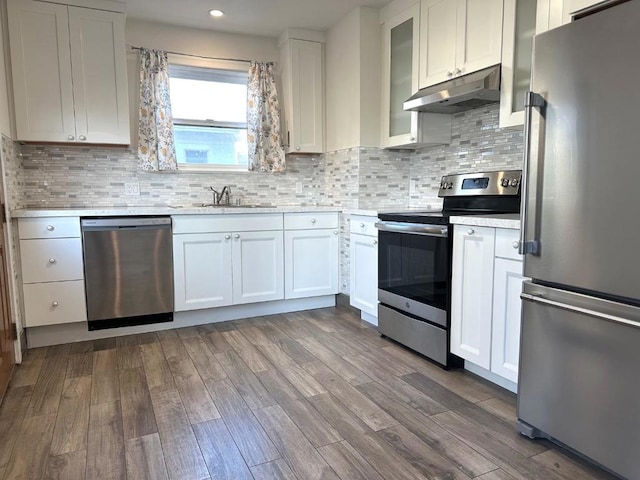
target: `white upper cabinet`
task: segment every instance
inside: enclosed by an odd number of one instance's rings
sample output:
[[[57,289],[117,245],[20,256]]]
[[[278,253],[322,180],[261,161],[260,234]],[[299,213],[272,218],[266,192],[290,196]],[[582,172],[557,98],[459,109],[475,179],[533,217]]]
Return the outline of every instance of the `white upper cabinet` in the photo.
[[[536,34],[542,33],[568,23],[572,21],[573,15],[588,8],[596,6],[600,4],[606,3],[607,0],[537,0],[537,11]]]
[[[451,116],[404,111],[403,103],[418,90],[418,82],[420,51],[420,4],[417,3],[382,23],[383,38],[382,79],[382,123],[381,142],[383,148],[406,148],[413,149],[423,146],[446,144],[450,143],[451,131]]]
[[[524,124],[524,99],[530,85],[533,38],[536,31],[537,0],[504,0],[504,13],[501,84],[500,123],[500,128]]]
[[[324,153],[324,48],[321,42],[296,39],[286,39],[281,45],[281,61],[283,89],[284,117],[283,141],[286,153]]]
[[[421,10],[421,32],[419,86],[423,88],[500,63],[501,59],[502,38],[503,0],[423,0]]]
[[[17,140],[25,141],[93,143],[126,145],[130,143],[127,79],[124,34],[124,14],[29,0],[9,0],[8,5],[10,46],[13,78]]]

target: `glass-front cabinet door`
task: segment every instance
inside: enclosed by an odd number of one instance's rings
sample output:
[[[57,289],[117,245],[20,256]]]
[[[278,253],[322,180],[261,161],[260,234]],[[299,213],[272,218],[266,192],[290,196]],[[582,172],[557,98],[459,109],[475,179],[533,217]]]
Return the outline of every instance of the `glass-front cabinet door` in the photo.
[[[418,124],[418,112],[404,112],[403,103],[418,90],[419,34],[419,27],[420,3],[415,5],[383,23],[383,79],[382,146],[386,148],[393,147],[411,146],[417,144]]]
[[[504,7],[503,38],[502,69],[502,80],[500,110],[500,128],[524,124],[524,103],[525,95],[530,86],[533,38],[536,30],[537,0],[505,0]]]

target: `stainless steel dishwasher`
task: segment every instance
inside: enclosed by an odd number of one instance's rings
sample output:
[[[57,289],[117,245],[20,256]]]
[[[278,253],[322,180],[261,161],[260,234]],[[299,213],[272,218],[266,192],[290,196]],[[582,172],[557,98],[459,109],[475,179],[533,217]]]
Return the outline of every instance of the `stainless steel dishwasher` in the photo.
[[[83,243],[85,279],[89,330],[173,321],[173,271],[171,217],[111,217],[106,218],[85,218],[81,220]]]

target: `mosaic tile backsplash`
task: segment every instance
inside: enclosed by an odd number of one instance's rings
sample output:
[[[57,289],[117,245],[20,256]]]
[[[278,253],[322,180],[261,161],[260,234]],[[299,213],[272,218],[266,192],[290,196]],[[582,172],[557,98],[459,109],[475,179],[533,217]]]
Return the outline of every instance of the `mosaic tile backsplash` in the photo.
[[[359,147],[313,156],[287,157],[287,172],[280,174],[267,174],[255,172],[229,173],[152,173],[139,171],[135,151],[123,148],[105,147],[20,145],[6,138],[2,142],[8,191],[12,209],[24,208],[192,205],[210,201],[209,185],[219,189],[224,185],[230,185],[233,198],[240,198],[243,204],[272,205],[328,205],[346,208],[379,209],[432,206],[441,203],[437,196],[440,179],[444,174],[500,169],[516,169],[522,166],[523,128],[498,129],[498,105],[488,107],[458,114],[452,120],[452,144],[413,151],[384,150],[374,147]],[[349,228],[344,218],[341,227],[341,283],[343,293],[348,293],[349,277]],[[140,196],[125,196],[125,183],[139,183]]]

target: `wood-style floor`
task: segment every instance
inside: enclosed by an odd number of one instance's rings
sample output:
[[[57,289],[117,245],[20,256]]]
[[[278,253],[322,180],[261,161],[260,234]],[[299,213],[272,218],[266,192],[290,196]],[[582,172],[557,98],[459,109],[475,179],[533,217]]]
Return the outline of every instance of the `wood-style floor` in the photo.
[[[392,480],[396,479],[571,480],[610,478],[606,474],[562,452],[548,442],[527,440],[515,432],[515,396],[462,371],[446,372],[379,335],[347,308],[339,307],[292,314],[270,316],[204,326],[30,350],[16,371],[0,412],[0,479],[233,479],[295,479]]]

